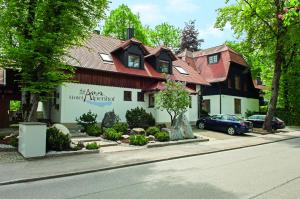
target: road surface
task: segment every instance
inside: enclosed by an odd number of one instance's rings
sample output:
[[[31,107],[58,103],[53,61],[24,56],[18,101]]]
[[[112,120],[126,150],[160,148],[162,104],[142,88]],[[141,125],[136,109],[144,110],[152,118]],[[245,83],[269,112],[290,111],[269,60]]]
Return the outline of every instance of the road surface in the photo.
[[[25,199],[72,198],[89,199],[93,198],[100,199],[153,199],[203,199],[233,199],[237,198],[258,199],[268,198],[273,199],[300,199],[300,138],[291,140],[253,147],[218,153],[150,164],[106,171],[75,176],[13,185],[0,186],[0,199],[13,199],[20,198]],[[160,152],[163,153],[163,147]]]

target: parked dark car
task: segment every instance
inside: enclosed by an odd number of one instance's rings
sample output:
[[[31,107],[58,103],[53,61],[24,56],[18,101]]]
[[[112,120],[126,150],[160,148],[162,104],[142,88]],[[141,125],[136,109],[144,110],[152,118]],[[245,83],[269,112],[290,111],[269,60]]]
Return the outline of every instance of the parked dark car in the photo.
[[[210,116],[204,117],[199,119],[196,124],[199,129],[207,129],[225,132],[229,134],[229,135],[242,134],[248,132],[252,129],[252,123],[244,120],[234,115],[212,115],[214,116]]]
[[[256,128],[262,128],[263,126],[263,124],[265,120],[266,115],[253,115],[249,117],[245,120],[252,122],[253,123],[253,127]],[[272,123],[272,128],[276,130],[277,129],[281,129],[285,128],[285,124],[284,121],[283,121],[276,117],[274,117]]]

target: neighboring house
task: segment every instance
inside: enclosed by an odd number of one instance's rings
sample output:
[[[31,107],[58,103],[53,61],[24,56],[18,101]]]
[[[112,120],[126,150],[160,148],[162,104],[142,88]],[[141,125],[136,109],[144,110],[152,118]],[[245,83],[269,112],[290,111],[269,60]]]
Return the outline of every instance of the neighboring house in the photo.
[[[0,69],[0,128],[4,128],[9,126],[9,117],[10,101],[13,100],[20,100],[21,96],[20,91],[16,82],[17,78],[14,72],[10,70],[5,70],[1,68]]]
[[[90,110],[98,115],[98,121],[101,121],[106,112],[114,110],[122,121],[126,121],[125,115],[127,110],[138,107],[142,107],[148,112],[152,114],[158,123],[166,123],[170,122],[170,117],[166,111],[157,110],[155,107],[155,93],[164,88],[163,82],[166,80],[166,74],[173,80],[181,81],[186,83],[186,90],[190,93],[191,105],[186,114],[191,122],[195,123],[198,118],[199,95],[200,85],[208,85],[209,83],[192,67],[182,60],[177,58],[169,49],[161,47],[155,48],[151,48],[144,45],[139,41],[133,38],[124,41],[95,34],[87,41],[83,47],[78,47],[71,49],[70,53],[73,58],[68,58],[65,62],[77,68],[73,83],[66,83],[58,88],[55,93],[55,97],[51,105],[45,103],[45,116],[55,122],[67,124],[72,123],[76,123],[75,119]]]
[[[202,109],[207,111],[211,114],[230,114],[245,115],[246,111],[253,111],[258,112],[259,110],[260,98],[262,97],[260,94],[264,86],[258,84],[262,82],[253,81],[249,67],[241,54],[238,53],[225,45],[215,47],[195,52],[184,51],[177,56],[180,57],[196,69],[212,86],[203,86],[202,91],[203,96]]]

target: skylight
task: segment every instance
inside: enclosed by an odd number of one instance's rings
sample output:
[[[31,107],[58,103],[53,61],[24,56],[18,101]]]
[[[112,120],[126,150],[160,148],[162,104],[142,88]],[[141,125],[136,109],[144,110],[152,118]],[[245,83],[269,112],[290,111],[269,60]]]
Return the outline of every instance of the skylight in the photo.
[[[180,73],[186,75],[188,75],[188,72],[186,70],[179,66],[175,66],[176,70]]]
[[[104,62],[113,62],[112,58],[109,54],[99,53],[99,54],[101,58]]]

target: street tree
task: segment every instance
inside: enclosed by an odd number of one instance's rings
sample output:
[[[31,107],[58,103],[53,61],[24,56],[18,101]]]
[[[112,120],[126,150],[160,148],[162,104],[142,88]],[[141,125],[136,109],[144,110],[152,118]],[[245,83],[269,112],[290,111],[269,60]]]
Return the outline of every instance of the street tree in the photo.
[[[134,14],[128,6],[122,3],[119,7],[111,11],[109,15],[105,20],[103,28],[103,34],[107,36],[111,36],[122,40],[126,40],[127,36],[126,34],[127,32],[127,28],[134,28],[134,37],[139,40],[144,44],[148,44],[147,33],[140,20],[139,15]]]
[[[155,96],[156,104],[157,108],[159,109],[166,110],[170,116],[171,120],[171,123],[173,126],[178,116],[183,113],[186,112],[189,106],[190,102],[189,94],[185,89],[185,85],[182,83],[178,82],[169,79],[164,83],[165,89],[161,91]]]
[[[11,69],[17,70],[19,75],[19,84],[22,90],[22,108],[24,121],[34,121],[38,104],[38,101],[44,100],[49,97],[56,87],[69,80],[73,76],[74,68],[66,65],[63,58],[68,56],[68,49],[75,45],[79,45],[92,31],[96,26],[99,20],[103,18],[105,10],[108,4],[108,0],[88,0],[84,1],[58,0],[54,1],[48,0],[31,0],[25,1],[17,0],[13,1],[7,0],[0,0],[0,66]]]
[[[201,49],[201,43],[205,41],[202,39],[198,39],[199,33],[195,26],[195,19],[194,21],[190,21],[185,23],[185,26],[182,32],[181,37],[180,51],[184,51],[186,49],[193,52]]]
[[[216,28],[224,28],[227,23],[230,23],[233,30],[238,37],[243,37],[249,49],[259,49],[263,52],[270,52],[270,56],[273,61],[272,68],[273,72],[272,87],[272,91],[271,95],[264,127],[268,131],[272,131],[272,122],[276,109],[280,85],[280,79],[284,65],[286,65],[295,55],[290,47],[296,45],[297,45],[297,39],[294,40],[293,35],[298,35],[300,34],[295,34],[297,30],[293,27],[298,21],[294,19],[285,24],[283,16],[286,5],[289,1],[281,0],[275,0],[271,2],[268,0],[237,0],[236,4],[232,4],[218,10],[218,15],[216,23]],[[228,0],[225,0],[227,4]]]
[[[149,36],[150,44],[153,46],[164,46],[173,49],[178,49],[180,45],[180,38],[181,30],[178,28],[165,22],[164,23],[157,25],[152,29],[149,30]]]

